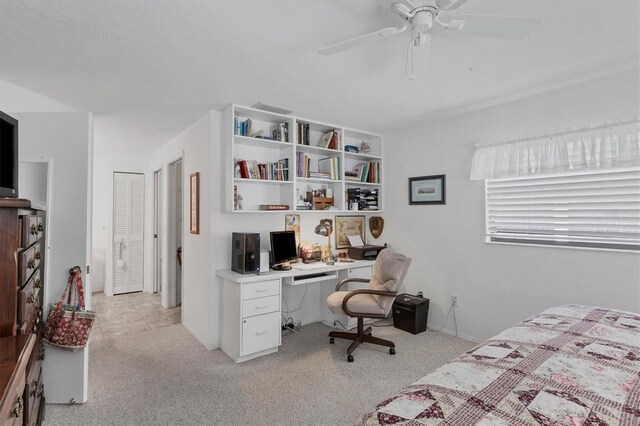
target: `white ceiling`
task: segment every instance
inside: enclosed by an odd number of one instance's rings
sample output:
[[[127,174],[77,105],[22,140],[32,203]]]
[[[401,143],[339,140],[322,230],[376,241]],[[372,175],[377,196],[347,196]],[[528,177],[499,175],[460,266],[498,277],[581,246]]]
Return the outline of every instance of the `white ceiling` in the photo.
[[[640,51],[640,2],[633,0],[469,0],[459,12],[539,17],[543,20],[532,36],[523,42],[460,37],[435,31],[430,66],[420,72],[418,80],[410,81],[403,76],[408,33],[331,57],[317,55],[316,50],[344,38],[399,23],[399,18],[388,9],[393,0],[213,0],[206,1],[128,0],[8,0],[0,2],[0,77],[70,105],[96,114],[96,131],[105,132],[112,149],[145,152],[164,143],[209,108],[218,109],[231,102],[248,105],[259,101],[295,108],[298,115],[380,132],[409,122],[439,117],[515,93],[527,93],[553,84],[638,66]]]

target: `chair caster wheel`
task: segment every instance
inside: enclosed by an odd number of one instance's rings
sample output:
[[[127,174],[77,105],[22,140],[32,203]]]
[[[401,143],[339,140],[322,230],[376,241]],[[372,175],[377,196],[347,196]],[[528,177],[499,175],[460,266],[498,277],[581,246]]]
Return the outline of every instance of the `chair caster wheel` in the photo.
[[[353,355],[348,355],[347,360],[349,362],[353,362],[354,360],[354,359]]]
[[[330,345],[331,344],[334,344],[335,342],[334,338],[332,336],[329,340]]]
[[[389,350],[389,354],[391,355],[395,355],[396,353],[395,348],[390,348]]]

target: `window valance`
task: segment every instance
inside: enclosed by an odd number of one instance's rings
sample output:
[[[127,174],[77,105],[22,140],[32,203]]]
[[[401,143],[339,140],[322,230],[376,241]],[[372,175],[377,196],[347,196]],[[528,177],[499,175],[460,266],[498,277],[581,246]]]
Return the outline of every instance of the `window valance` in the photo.
[[[471,179],[476,180],[546,174],[594,169],[605,169],[640,166],[640,119],[617,123],[594,126],[532,138],[492,145],[478,146],[472,162]]]

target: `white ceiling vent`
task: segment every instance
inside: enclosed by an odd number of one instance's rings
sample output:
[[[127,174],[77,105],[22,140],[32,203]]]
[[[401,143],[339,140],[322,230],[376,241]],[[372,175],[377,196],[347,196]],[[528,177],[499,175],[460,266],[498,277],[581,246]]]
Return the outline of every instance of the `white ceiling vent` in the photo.
[[[267,104],[259,102],[252,106],[255,109],[263,110],[276,113],[287,115],[293,113],[295,110],[279,106]]]

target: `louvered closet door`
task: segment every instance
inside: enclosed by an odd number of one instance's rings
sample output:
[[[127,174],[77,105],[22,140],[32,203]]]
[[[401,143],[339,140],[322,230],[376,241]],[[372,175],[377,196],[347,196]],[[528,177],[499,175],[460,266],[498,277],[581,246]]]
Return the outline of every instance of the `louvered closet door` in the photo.
[[[144,175],[128,173],[114,173],[113,202],[114,202],[113,217],[113,294],[118,294],[138,291],[142,291],[143,285],[143,240],[144,218]]]

